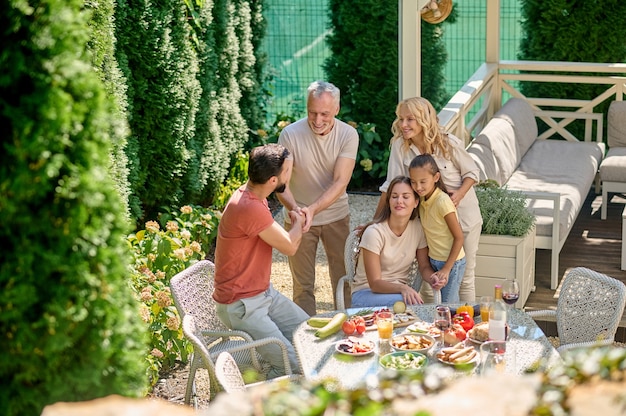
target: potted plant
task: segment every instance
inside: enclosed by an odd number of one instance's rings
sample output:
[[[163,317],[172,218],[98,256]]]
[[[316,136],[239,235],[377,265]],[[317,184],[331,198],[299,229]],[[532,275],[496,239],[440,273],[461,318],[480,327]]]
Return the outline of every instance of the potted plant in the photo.
[[[479,183],[476,187],[476,192],[483,221],[482,232],[479,243],[479,247],[476,259],[476,297],[487,295],[493,296],[494,286],[507,279],[517,279],[520,286],[520,298],[516,306],[521,307],[525,304],[530,292],[534,290],[535,250],[535,216],[526,208],[526,198],[522,192],[510,190],[505,187],[500,187],[494,180],[489,180]]]

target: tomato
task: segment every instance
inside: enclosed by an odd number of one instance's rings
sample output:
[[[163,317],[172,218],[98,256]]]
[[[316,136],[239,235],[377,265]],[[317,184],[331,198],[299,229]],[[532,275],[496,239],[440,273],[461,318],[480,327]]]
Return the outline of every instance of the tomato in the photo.
[[[350,318],[349,321],[353,324],[356,331],[359,335],[364,333],[366,329],[366,321],[364,317],[356,315]],[[349,326],[347,329],[350,330]]]
[[[357,322],[355,327],[358,334],[362,334],[366,331],[366,327],[364,319],[363,321],[359,322]]]
[[[459,324],[466,332],[473,328],[474,324],[474,320],[473,319],[467,312],[463,311],[464,312],[458,312],[454,315],[453,320],[454,324]]]

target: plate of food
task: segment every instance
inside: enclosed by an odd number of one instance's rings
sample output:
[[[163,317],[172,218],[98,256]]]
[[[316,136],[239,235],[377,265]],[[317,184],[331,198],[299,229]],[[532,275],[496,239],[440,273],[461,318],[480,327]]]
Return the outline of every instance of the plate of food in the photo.
[[[434,323],[423,321],[417,321],[407,326],[406,331],[412,333],[422,334],[426,334],[436,338],[440,336],[441,331],[435,327]]]
[[[373,341],[366,340],[360,339],[356,337],[351,336],[346,339],[342,340],[337,343],[335,347],[336,351],[342,354],[354,356],[360,356],[369,354],[374,351],[375,345]]]
[[[425,334],[419,334],[406,333],[394,336],[391,340],[391,346],[397,351],[412,351],[425,353],[432,348],[436,341],[432,336]]]
[[[473,346],[466,346],[462,343],[460,343],[452,347],[443,348],[436,353],[436,358],[442,363],[449,365],[459,366],[464,365],[477,365],[480,359],[480,355]]]
[[[417,321],[418,317],[411,310],[407,310],[404,312],[398,312],[394,313],[393,322],[394,328],[396,328],[408,326]],[[376,315],[383,311],[391,311],[387,308],[383,308],[378,310],[367,313],[362,315],[365,321],[366,326],[366,330],[376,330]]]
[[[467,339],[471,342],[475,344],[479,345],[485,342],[489,339],[489,322],[482,322],[475,325],[467,332]],[[506,324],[505,327],[506,338],[508,339],[510,331],[508,324]]]
[[[422,353],[409,351],[397,351],[384,355],[379,362],[383,368],[393,370],[404,372],[410,372],[419,370],[426,366],[428,362],[428,359],[426,355]]]
[[[489,336],[489,327],[488,322],[482,322],[475,325],[467,332],[467,337],[470,342],[480,345],[481,344],[488,340]]]

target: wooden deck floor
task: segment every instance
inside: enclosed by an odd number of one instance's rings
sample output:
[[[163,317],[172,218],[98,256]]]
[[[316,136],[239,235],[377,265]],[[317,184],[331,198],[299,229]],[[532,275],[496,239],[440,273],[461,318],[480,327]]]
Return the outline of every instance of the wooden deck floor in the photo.
[[[618,194],[613,194],[608,207],[607,220],[600,220],[601,195],[596,195],[592,190],[588,196],[576,222],[561,252],[559,269],[560,283],[569,269],[581,266],[609,275],[626,283],[626,271],[621,271],[621,246],[622,212],[626,204],[626,196]],[[550,289],[550,250],[537,250],[536,255],[535,291],[530,294],[525,306],[525,310],[555,308],[557,303],[556,291]],[[624,316],[615,339],[621,342],[626,342],[626,320]],[[548,335],[557,335],[554,324],[546,323],[543,328]]]

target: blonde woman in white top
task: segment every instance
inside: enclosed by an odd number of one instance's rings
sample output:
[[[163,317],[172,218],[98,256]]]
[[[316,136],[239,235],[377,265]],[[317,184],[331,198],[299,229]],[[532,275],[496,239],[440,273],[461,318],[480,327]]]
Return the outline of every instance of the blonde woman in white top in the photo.
[[[421,275],[429,277],[434,273],[429,263],[426,239],[417,214],[419,198],[412,188],[408,177],[400,176],[392,180],[380,214],[364,228],[359,246],[360,250],[354,284],[352,290],[352,307],[392,306],[398,300],[410,305],[423,303],[420,293],[408,284],[409,274],[413,261],[417,258]]]
[[[463,142],[452,134],[445,133],[439,125],[436,112],[428,100],[420,97],[413,97],[401,101],[396,108],[396,119],[393,124],[390,154],[388,164],[387,181],[379,188],[382,193],[377,212],[383,204],[390,181],[398,175],[409,175],[409,165],[416,155],[429,153],[434,157],[449,195],[457,209],[459,219],[464,236],[463,248],[466,256],[466,266],[460,289],[460,300],[464,302],[475,302],[475,274],[476,254],[482,226],[482,219],[474,187],[479,179],[479,170],[474,161],[465,149]],[[424,285],[421,292],[427,302],[432,296],[429,285]]]

